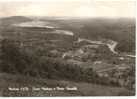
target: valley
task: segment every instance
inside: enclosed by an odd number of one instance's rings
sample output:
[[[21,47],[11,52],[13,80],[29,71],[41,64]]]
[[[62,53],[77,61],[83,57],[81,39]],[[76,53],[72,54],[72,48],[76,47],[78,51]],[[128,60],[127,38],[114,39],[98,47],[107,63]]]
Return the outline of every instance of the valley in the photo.
[[[68,20],[58,18],[56,19],[41,18],[36,20],[32,18],[22,17],[17,16],[5,19],[0,19],[0,47],[1,45],[0,55],[2,55],[0,59],[1,68],[0,71],[2,73],[11,73],[13,76],[11,78],[15,80],[16,78],[14,75],[18,75],[30,77],[29,80],[32,77],[45,79],[40,82],[44,82],[48,79],[56,81],[62,85],[62,81],[65,81],[65,85],[67,83],[77,84],[75,85],[81,88],[78,93],[63,93],[66,95],[94,95],[120,95],[120,93],[127,95],[133,95],[135,91],[135,43],[134,39],[135,31],[135,27],[132,19],[127,20],[121,19],[122,21],[110,19],[66,19]],[[112,91],[112,93],[106,94],[102,91],[98,93],[95,92],[105,87],[107,91],[112,90]],[[113,92],[113,90],[119,90],[118,93]],[[1,79],[7,80],[4,75]],[[40,93],[40,97],[44,95],[44,93]],[[123,24],[118,26],[119,22]],[[96,91],[91,88],[95,87]],[[57,91],[57,95],[61,95]],[[7,66],[7,68],[2,67],[3,66]],[[21,83],[18,81],[17,85]],[[87,86],[90,85],[89,89]],[[85,87],[87,89],[82,89]],[[75,75],[76,77],[72,76]]]

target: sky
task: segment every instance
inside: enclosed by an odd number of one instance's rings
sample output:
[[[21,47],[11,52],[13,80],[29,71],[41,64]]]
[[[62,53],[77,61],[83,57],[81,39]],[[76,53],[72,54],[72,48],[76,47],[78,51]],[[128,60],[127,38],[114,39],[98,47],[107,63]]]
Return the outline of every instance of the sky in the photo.
[[[135,17],[135,0],[0,0],[0,17],[15,16],[51,16],[64,17],[62,16],[71,17],[113,17]]]

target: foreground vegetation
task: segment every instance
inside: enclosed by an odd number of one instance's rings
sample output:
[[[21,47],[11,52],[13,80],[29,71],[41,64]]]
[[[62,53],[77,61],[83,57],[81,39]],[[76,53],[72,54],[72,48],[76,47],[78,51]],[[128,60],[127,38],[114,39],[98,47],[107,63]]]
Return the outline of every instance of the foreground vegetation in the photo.
[[[58,80],[44,79],[33,77],[28,77],[21,75],[13,75],[5,73],[0,73],[0,96],[7,96],[5,97],[11,96],[15,97],[18,96],[127,96],[134,95],[134,92],[132,92],[126,89],[117,87],[113,87],[100,85],[89,83],[79,82],[75,82],[63,80]],[[51,88],[62,87],[60,88],[71,87],[75,87],[79,90],[69,91],[65,91],[67,90],[61,91],[44,91],[42,90],[38,91],[34,91],[30,90],[34,87],[39,88],[46,87]],[[9,88],[24,88],[27,87],[29,88],[29,91],[11,91],[7,89]]]
[[[7,39],[3,39],[1,42],[1,46],[0,63],[0,72],[13,74],[18,75],[23,75],[29,77],[34,77],[60,80],[66,80],[78,82],[88,82],[88,83],[104,85],[111,86],[115,86],[120,87],[119,83],[117,82],[115,82],[106,77],[101,77],[91,68],[84,68],[79,66],[75,64],[67,63],[66,61],[59,58],[53,58],[46,56],[38,56],[40,55],[36,53],[38,52],[33,52],[29,53],[25,50],[21,48],[20,47],[18,43],[14,40]],[[131,69],[131,76],[135,74],[133,72]]]
[[[20,74],[28,76],[45,78],[52,79],[60,79],[76,81],[89,82],[99,84],[114,86],[119,86],[118,83],[115,83],[108,80],[107,78],[103,77],[100,78],[95,71],[91,68],[83,68],[77,65],[69,63],[67,63],[61,59],[53,58],[51,58],[47,56],[40,56],[36,54],[38,52],[32,53],[34,52],[29,53],[24,50],[17,45],[19,44],[15,42],[17,41],[6,39],[5,39],[1,41],[1,50],[0,61],[1,59],[0,67],[0,71],[3,72],[14,74]]]

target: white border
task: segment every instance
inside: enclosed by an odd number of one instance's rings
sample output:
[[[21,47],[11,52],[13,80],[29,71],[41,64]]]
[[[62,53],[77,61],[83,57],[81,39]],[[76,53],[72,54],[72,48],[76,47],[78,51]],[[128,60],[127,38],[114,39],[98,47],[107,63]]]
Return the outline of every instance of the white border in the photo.
[[[45,99],[46,98],[46,99],[53,99],[56,98],[56,99],[64,99],[64,98],[67,98],[67,99],[74,99],[75,98],[75,99],[137,99],[137,95],[134,96],[87,96],[87,97],[83,97],[83,96],[82,97],[14,97],[16,99],[22,98],[22,99],[32,99],[35,98],[36,99],[44,98]],[[0,2],[11,2],[11,1],[26,1],[29,2],[29,1],[32,1],[35,2],[36,1],[36,2],[38,1],[39,3],[40,1],[44,1],[45,2],[46,0],[0,0]],[[136,1],[136,0],[93,0],[93,1]],[[56,2],[56,1],[67,1],[67,2],[72,2],[72,1],[82,1],[82,0],[50,0],[50,1]],[[12,99],[13,97],[0,97],[0,99]],[[136,89],[137,89],[137,81],[136,81]],[[137,6],[136,6],[136,13],[137,13]],[[137,26],[137,20],[136,20],[136,26]],[[136,43],[136,49],[137,49],[137,43]],[[137,66],[137,60],[136,60],[136,66]],[[137,30],[136,30],[136,34],[137,34]],[[136,70],[136,74],[137,74],[137,70]],[[136,38],[137,38],[137,35],[136,35]],[[137,39],[136,39],[136,42],[137,42]],[[136,50],[136,53],[137,53],[137,50]],[[136,78],[137,78],[137,75]],[[49,0],[48,0],[49,1]],[[103,89],[102,90],[103,90]]]

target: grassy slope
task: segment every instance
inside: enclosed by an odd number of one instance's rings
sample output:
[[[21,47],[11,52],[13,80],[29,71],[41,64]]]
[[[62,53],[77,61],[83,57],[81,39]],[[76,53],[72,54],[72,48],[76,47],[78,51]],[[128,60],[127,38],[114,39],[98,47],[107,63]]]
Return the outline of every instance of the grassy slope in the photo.
[[[81,83],[68,81],[58,80],[52,80],[46,79],[34,78],[18,75],[19,76],[7,74],[5,73],[1,73],[0,76],[0,96],[86,96],[84,95],[89,96],[109,96],[126,95],[133,95],[133,93],[123,88],[111,87],[107,86],[97,85],[89,83]],[[31,90],[27,92],[27,91],[22,92],[24,91],[13,92],[7,90],[9,89],[6,89],[10,86],[11,87],[23,87],[28,86],[26,87],[32,88],[33,86],[38,87],[55,87],[59,86],[62,87],[70,86],[69,87],[75,86],[79,89],[76,91],[43,91],[38,91],[32,92]]]

